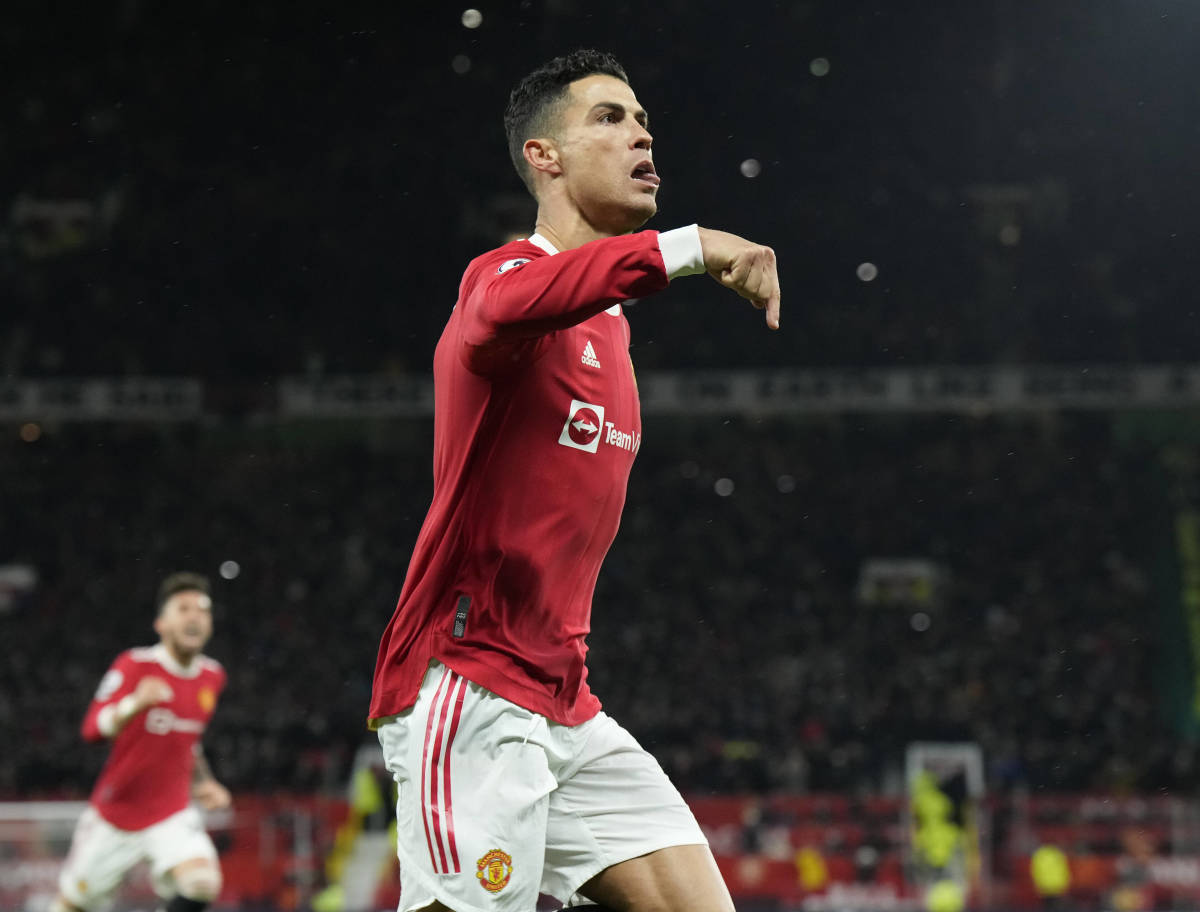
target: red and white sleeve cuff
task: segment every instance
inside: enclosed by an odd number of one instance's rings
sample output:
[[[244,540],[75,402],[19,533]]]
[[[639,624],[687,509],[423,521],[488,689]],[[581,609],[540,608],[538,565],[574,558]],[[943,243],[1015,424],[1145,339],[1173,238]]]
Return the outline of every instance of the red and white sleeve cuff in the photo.
[[[706,272],[703,260],[703,252],[696,223],[685,227],[659,232],[658,238],[660,251],[669,280],[680,276],[700,274]]]

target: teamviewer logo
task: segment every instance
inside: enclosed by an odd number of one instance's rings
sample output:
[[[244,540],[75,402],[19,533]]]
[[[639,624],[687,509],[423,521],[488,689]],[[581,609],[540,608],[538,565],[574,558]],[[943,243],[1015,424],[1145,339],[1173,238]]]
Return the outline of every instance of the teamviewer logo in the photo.
[[[597,452],[600,441],[605,412],[604,407],[576,400],[572,400],[567,420],[560,435],[559,444],[592,453]]]

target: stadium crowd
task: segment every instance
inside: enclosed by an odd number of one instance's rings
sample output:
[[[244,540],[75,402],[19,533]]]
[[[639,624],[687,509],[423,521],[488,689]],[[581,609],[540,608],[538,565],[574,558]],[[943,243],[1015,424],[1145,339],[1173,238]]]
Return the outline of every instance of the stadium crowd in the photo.
[[[874,789],[896,787],[905,744],[918,739],[969,739],[982,744],[993,788],[1185,788],[1191,755],[1162,719],[1151,674],[1158,636],[1147,564],[1146,452],[1115,446],[1105,418],[1062,414],[1018,419],[942,417],[792,419],[648,418],[624,520],[597,590],[590,647],[591,683],[609,710],[655,752],[684,791]],[[7,796],[85,794],[103,754],[80,744],[77,723],[106,665],[122,648],[151,642],[152,593],[163,574],[182,567],[207,572],[216,584],[216,633],[209,651],[229,669],[230,685],[205,743],[217,775],[235,790],[342,788],[353,752],[368,738],[364,722],[375,648],[397,593],[430,490],[428,421],[240,426],[65,426],[29,444],[12,437],[0,444],[0,563],[34,565],[40,582],[0,614],[6,661],[0,664],[0,723],[12,736],[0,759],[0,793]],[[920,557],[941,568],[942,582],[917,597],[871,603],[858,589],[863,562],[873,557]]]
[[[235,30],[216,6],[182,14],[139,2],[77,10],[66,24],[52,7],[26,10],[0,38],[15,67],[0,90],[15,121],[0,149],[0,288],[4,311],[2,378],[194,375],[206,381],[206,420],[177,425],[44,426],[39,440],[0,439],[0,563],[35,566],[39,584],[0,613],[0,723],[14,735],[0,755],[0,794],[84,793],[103,754],[80,746],[76,723],[105,666],[121,648],[151,641],[151,593],[167,571],[196,568],[215,579],[218,610],[212,652],[230,669],[229,691],[207,740],[216,773],[234,789],[340,787],[363,730],[374,653],[429,498],[430,425],[422,421],[291,425],[250,421],[263,388],[290,374],[424,373],[466,261],[531,223],[531,208],[504,154],[499,113],[514,75],[584,36],[567,28],[580,3],[510,4],[473,31],[395,6],[367,18],[301,3],[242,12]],[[922,738],[978,740],[996,788],[1187,787],[1191,753],[1161,719],[1151,669],[1158,643],[1147,551],[1146,454],[1114,445],[1107,418],[874,417],[824,420],[648,419],[622,528],[599,583],[592,638],[592,683],[610,711],[655,751],[684,790],[884,788],[895,779],[905,743]],[[838,28],[837,4],[776,4],[769,23],[722,23],[722,53],[714,55],[696,4],[672,0],[588,21],[587,42],[616,49],[655,119],[665,228],[697,219],[753,234],[780,250],[785,292],[784,332],[769,336],[700,280],[631,311],[637,369],[1174,361],[1194,358],[1198,328],[1184,260],[1196,169],[1169,131],[1189,118],[1164,44],[1142,55],[1116,11],[1107,20],[1131,66],[1097,66],[1096,16],[1077,4],[1046,4],[1056,29],[1030,28],[1022,10],[908,13],[879,7]],[[924,600],[870,603],[858,591],[863,563],[874,557],[922,557],[940,569],[941,583]],[[723,59],[721,101],[680,74],[707,74]]]
[[[29,7],[0,38],[15,75],[0,88],[13,120],[0,153],[0,285],[6,310],[0,369],[9,377],[184,373],[227,383],[309,372],[424,371],[466,261],[532,223],[532,208],[505,155],[500,120],[508,85],[528,64],[583,40],[618,51],[656,122],[656,159],[665,180],[658,228],[696,221],[746,233],[776,246],[784,266],[788,332],[766,340],[754,320],[732,321],[720,290],[695,283],[638,314],[639,368],[1083,361],[1178,361],[1196,350],[1198,323],[1181,261],[1186,259],[1195,169],[1163,132],[1190,119],[1185,92],[1161,92],[1178,81],[1160,42],[1141,53],[1125,39],[1144,30],[1113,26],[1132,66],[1096,66],[1095,17],[1076,4],[1039,5],[1053,31],[1022,21],[1033,12],[976,8],[905,13],[876,5],[845,26],[837,4],[772,4],[771,15],[714,27],[695,3],[621,4],[580,31],[581,3],[503,4],[470,31],[452,14],[414,18],[402,7],[374,9],[369,16],[307,3],[261,7],[232,29],[217,5],[181,17],[139,2],[81,10],[65,25],[52,8]],[[679,73],[720,73],[715,97]],[[911,65],[913,47],[938,65],[923,76]],[[878,267],[869,283],[855,275],[863,261]],[[1042,74],[1048,58],[1064,69],[1051,80]],[[759,171],[749,180],[739,166],[753,157]],[[818,59],[833,70],[824,78],[809,71]],[[709,42],[714,31],[728,44],[717,55]],[[1063,57],[1072,40],[1090,54]]]

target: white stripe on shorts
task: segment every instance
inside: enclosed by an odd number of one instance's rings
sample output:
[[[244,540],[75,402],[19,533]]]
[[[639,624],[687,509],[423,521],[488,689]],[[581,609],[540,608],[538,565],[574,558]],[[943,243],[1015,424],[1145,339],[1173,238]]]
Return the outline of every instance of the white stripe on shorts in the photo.
[[[467,683],[460,675],[446,668],[435,692],[428,718],[422,756],[421,803],[426,838],[434,872],[440,874],[456,874],[461,872],[454,831],[451,783],[450,754],[454,738],[459,726]]]

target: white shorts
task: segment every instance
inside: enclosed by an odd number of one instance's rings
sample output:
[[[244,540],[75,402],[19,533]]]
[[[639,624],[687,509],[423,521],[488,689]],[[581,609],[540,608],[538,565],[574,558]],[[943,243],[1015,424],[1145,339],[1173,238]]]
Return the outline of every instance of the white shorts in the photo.
[[[397,852],[400,862],[401,897],[399,912],[424,908],[435,900],[459,912],[531,912],[541,892],[568,904],[581,900],[576,891],[588,880],[614,864],[670,846],[708,843],[694,817],[655,759],[604,712],[574,728],[558,724],[493,694],[438,663],[431,662],[415,705],[378,728],[386,764],[397,782]]]
[[[175,891],[170,871],[182,862],[203,857],[218,865],[216,849],[204,828],[202,816],[196,808],[190,806],[141,831],[126,831],[113,826],[89,805],[82,814],[75,828],[69,853],[59,878],[59,889],[64,899],[82,909],[92,910],[106,905],[126,874],[141,861],[149,860],[155,892],[164,899],[172,897]]]

